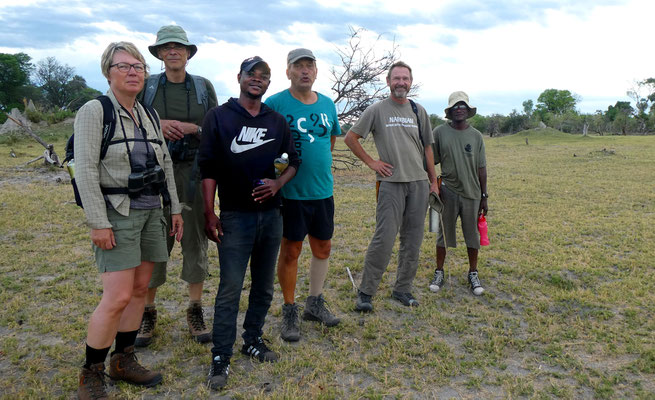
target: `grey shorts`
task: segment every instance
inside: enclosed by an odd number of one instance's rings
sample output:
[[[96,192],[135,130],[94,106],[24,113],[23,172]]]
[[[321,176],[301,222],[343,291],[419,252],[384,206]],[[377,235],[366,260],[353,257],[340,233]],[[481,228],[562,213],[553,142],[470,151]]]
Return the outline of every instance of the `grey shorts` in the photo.
[[[480,199],[472,199],[461,197],[444,185],[441,185],[441,198],[445,208],[441,214],[446,235],[446,239],[448,247],[456,247],[456,223],[458,216],[461,220],[462,231],[467,248],[480,249],[480,240],[477,225],[477,221],[480,203]],[[437,246],[445,248],[443,231],[437,238]]]
[[[139,210],[131,209],[129,216],[124,216],[112,209],[107,209],[108,220],[111,224],[116,243],[115,247],[110,250],[105,250],[93,245],[98,269],[101,273],[119,271],[137,267],[144,261],[160,262],[168,260],[168,255],[166,243],[166,222],[163,216],[162,209]]]

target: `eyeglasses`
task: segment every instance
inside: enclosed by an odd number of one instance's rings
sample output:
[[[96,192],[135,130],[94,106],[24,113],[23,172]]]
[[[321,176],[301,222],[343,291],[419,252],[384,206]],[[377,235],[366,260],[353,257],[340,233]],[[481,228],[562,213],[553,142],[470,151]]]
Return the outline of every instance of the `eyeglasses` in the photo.
[[[115,67],[122,73],[128,73],[131,68],[134,68],[135,72],[138,73],[143,73],[145,70],[146,66],[142,63],[131,64],[122,62],[110,65],[110,69],[111,67]]]
[[[173,50],[178,51],[178,52],[186,49],[186,46],[183,45],[178,43],[169,43],[169,44],[158,47],[160,48],[158,49],[166,53],[167,53]]]
[[[464,104],[459,104],[461,105],[455,105],[451,107],[451,110],[465,109],[468,109],[468,106]]]

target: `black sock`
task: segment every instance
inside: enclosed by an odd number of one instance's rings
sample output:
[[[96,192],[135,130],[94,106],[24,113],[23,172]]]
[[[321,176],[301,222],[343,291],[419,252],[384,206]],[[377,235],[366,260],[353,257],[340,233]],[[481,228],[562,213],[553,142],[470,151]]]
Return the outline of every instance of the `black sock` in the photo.
[[[89,368],[92,364],[104,363],[108,353],[109,353],[110,347],[105,348],[101,349],[97,349],[93,348],[86,344],[86,362],[83,367]]]
[[[112,351],[112,355],[116,353],[124,353],[124,348],[134,345],[138,332],[138,330],[127,332],[117,332],[115,340],[115,348],[113,353]]]

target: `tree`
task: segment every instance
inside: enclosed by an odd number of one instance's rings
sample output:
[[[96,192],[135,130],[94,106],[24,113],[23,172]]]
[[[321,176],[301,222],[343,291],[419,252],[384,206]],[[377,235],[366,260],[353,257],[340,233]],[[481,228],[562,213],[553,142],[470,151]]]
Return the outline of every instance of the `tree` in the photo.
[[[334,103],[337,105],[338,117],[342,124],[353,124],[359,117],[364,110],[375,102],[385,98],[387,94],[386,81],[385,75],[390,67],[398,59],[397,46],[394,41],[389,50],[383,51],[382,55],[376,55],[374,49],[381,38],[380,34],[371,46],[365,46],[362,36],[365,30],[361,28],[357,29],[350,27],[350,37],[345,48],[337,49],[337,53],[341,61],[341,65],[331,68],[331,79],[333,83],[332,89],[335,93]],[[418,89],[414,84],[409,92],[414,92]]]
[[[25,87],[29,85],[29,76],[34,67],[31,63],[31,58],[25,53],[10,54],[0,53],[0,111],[6,112],[14,108],[23,109],[22,95],[24,92]]]
[[[519,114],[516,109],[513,109],[511,113],[506,117],[502,119],[501,123],[500,130],[505,133],[513,134],[520,131],[525,129],[528,125],[528,118],[527,114]]]
[[[539,95],[538,99],[537,110],[543,115],[546,111],[556,115],[561,115],[567,112],[575,112],[575,106],[579,100],[579,96],[573,94],[567,90],[547,89]]]
[[[431,127],[434,128],[440,125],[442,125],[446,123],[446,120],[445,120],[441,118],[436,114],[430,114],[429,116]]]
[[[74,68],[67,65],[62,65],[53,57],[49,57],[44,60],[38,61],[35,73],[35,78],[37,85],[39,85],[43,92],[45,100],[48,106],[56,108],[63,108],[67,106],[69,102],[73,99],[73,95],[70,91],[69,82],[75,77]]]
[[[337,107],[338,118],[342,127],[342,131],[347,131],[359,117],[365,109],[374,103],[386,97],[387,92],[385,75],[390,67],[397,59],[398,55],[397,50],[398,46],[393,42],[390,49],[383,51],[381,55],[375,53],[376,44],[380,41],[381,35],[377,37],[373,44],[369,46],[364,43],[362,36],[365,30],[350,28],[350,36],[346,46],[336,50],[341,62],[340,66],[332,67],[330,71],[333,84],[332,89],[335,93],[334,103]],[[343,165],[347,168],[359,165],[359,161],[351,152],[347,151],[341,154],[337,151],[333,159],[333,167],[338,169],[337,165]],[[412,85],[410,92],[416,92],[417,86]]]
[[[524,113],[529,119],[532,116],[534,105],[533,101],[531,99],[527,99],[529,100],[525,100],[522,104]]]
[[[95,89],[88,87],[84,78],[76,74],[66,85],[66,89],[70,94],[72,98],[66,106],[67,109],[76,111],[88,101],[94,99],[103,93]]]
[[[617,132],[620,131],[624,136],[627,132],[627,130],[629,123],[629,117],[635,110],[630,106],[630,102],[621,101],[617,101],[614,106],[609,105],[606,115],[608,119],[612,124]]]
[[[648,128],[650,117],[649,119],[648,109],[653,110],[652,103],[655,102],[655,78],[649,78],[645,80],[636,82],[632,88],[628,90],[626,94],[635,101],[636,112],[634,114],[639,126],[638,128],[639,132],[646,132]]]

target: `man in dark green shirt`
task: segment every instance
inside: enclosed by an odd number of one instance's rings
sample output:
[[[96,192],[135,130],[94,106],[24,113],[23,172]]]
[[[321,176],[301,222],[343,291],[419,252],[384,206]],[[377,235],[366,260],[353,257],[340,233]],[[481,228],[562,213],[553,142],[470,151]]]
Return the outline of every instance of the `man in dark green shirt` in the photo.
[[[190,333],[197,342],[203,343],[211,341],[210,332],[204,321],[201,298],[204,281],[208,275],[207,250],[208,243],[204,231],[203,200],[196,157],[202,132],[201,128],[206,112],[217,105],[217,98],[211,82],[203,77],[192,75],[186,72],[187,61],[195,55],[197,47],[189,42],[185,31],[180,26],[170,25],[161,27],[157,35],[157,42],[148,48],[151,53],[163,62],[165,69],[164,73],[153,75],[149,77],[139,98],[144,104],[150,105],[159,113],[163,135],[167,141],[173,164],[175,180],[179,199],[183,206],[182,216],[185,224],[185,234],[181,242],[183,258],[181,278],[188,283],[190,304],[187,309],[187,321]],[[156,321],[155,297],[157,290],[166,280],[166,263],[156,263],[149,286],[144,315],[136,344],[138,346],[147,346],[151,341]],[[169,255],[174,242],[168,239]]]
[[[477,109],[470,106],[468,94],[458,90],[449,96],[449,104],[445,111],[446,117],[451,121],[434,129],[434,156],[435,164],[440,164],[441,168],[442,183],[440,194],[444,207],[442,214],[444,230],[440,231],[437,240],[437,265],[432,282],[429,287],[431,291],[436,292],[444,285],[444,272],[443,268],[446,255],[446,244],[450,247],[456,247],[456,220],[460,217],[468,254],[469,264],[468,280],[474,295],[480,296],[484,291],[479,279],[477,270],[478,250],[480,246],[480,239],[477,225],[478,215],[486,215],[488,210],[487,201],[487,177],[485,147],[481,133],[468,124],[467,120],[476,114]]]

